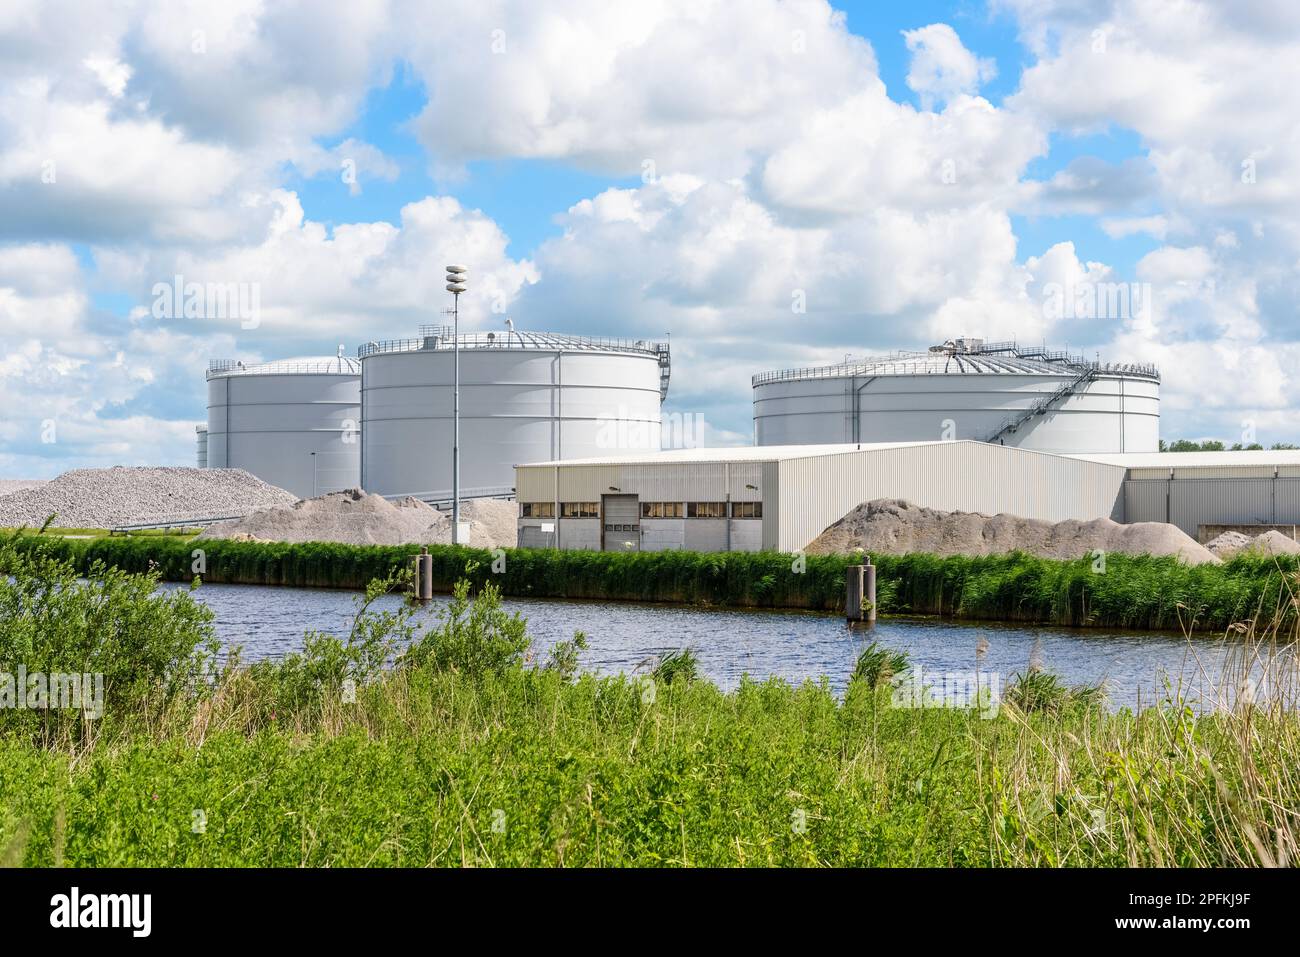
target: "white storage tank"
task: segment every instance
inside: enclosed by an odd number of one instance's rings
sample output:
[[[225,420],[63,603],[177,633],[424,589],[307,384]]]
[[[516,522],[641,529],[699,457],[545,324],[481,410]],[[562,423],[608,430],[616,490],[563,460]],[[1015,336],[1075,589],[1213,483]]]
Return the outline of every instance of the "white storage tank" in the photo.
[[[342,355],[335,356],[295,358],[252,364],[229,360],[213,360],[207,373],[208,391],[207,468],[243,468],[265,481],[304,498],[360,486],[360,364],[356,359]]]
[[[668,345],[641,340],[605,339],[509,330],[460,335],[460,485],[462,498],[511,494],[517,464],[592,456],[617,450],[657,450],[660,446],[661,404],[666,394],[670,372]],[[370,343],[360,349],[362,421],[361,483],[368,492],[391,496],[412,495],[428,501],[446,501],[452,494],[452,465],[454,352],[451,331],[444,327],[424,327],[420,338]]]
[[[196,466],[201,469],[207,468],[208,446],[208,435],[207,428],[203,426],[196,426],[196,441],[197,445],[196,456]]]
[[[970,439],[1057,453],[1157,451],[1159,434],[1159,372],[1153,365],[1104,363],[1064,352],[1018,346],[1013,342],[988,343],[978,339],[952,339],[925,352],[903,352],[828,366],[761,373],[752,379],[755,439],[757,445],[815,444]]]

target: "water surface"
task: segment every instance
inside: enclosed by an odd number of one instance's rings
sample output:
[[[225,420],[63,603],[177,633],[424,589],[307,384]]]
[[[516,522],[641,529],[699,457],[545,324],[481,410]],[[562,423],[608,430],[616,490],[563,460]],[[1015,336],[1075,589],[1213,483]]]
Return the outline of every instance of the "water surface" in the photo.
[[[585,669],[605,673],[644,671],[649,660],[666,651],[689,647],[696,655],[703,673],[723,688],[733,688],[744,673],[756,678],[776,676],[795,683],[826,678],[837,692],[843,690],[861,648],[872,640],[910,653],[912,662],[928,675],[975,670],[977,641],[984,637],[989,648],[978,670],[1004,679],[1026,668],[1037,644],[1043,665],[1072,684],[1105,682],[1113,707],[1147,705],[1167,697],[1170,683],[1193,697],[1213,697],[1231,646],[1218,639],[1161,634],[899,618],[883,619],[872,628],[850,626],[837,615],[783,611],[713,610],[667,605],[507,598],[504,606],[525,616],[539,658],[556,642],[583,630],[590,646],[581,658]],[[359,599],[355,592],[242,585],[203,584],[195,594],[215,612],[217,632],[225,643],[242,645],[245,660],[273,658],[301,648],[305,629],[346,636]],[[403,599],[387,595],[378,605],[395,608]],[[430,615],[449,600],[441,595],[428,605]]]

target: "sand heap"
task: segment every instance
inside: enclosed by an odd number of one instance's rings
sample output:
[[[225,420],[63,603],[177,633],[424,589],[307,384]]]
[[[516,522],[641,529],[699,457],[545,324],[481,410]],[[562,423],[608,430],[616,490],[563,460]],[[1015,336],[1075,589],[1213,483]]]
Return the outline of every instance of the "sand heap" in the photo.
[[[849,553],[859,548],[869,553],[896,554],[925,552],[943,556],[998,554],[1018,550],[1044,558],[1070,559],[1093,555],[1094,550],[1124,554],[1173,555],[1189,564],[1216,563],[1220,560],[1177,527],[1162,523],[1119,524],[1109,519],[1071,520],[1056,523],[1004,514],[990,516],[979,513],[949,512],[921,507],[899,499],[879,499],[862,504],[828,528],[805,549],[810,554]]]
[[[1260,556],[1271,556],[1300,554],[1300,543],[1275,530],[1270,530],[1262,534],[1252,537],[1237,531],[1226,531],[1207,543],[1206,549],[1221,559],[1225,560],[1241,553]]]
[[[0,527],[40,527],[51,513],[57,513],[54,528],[105,528],[124,524],[171,522],[246,514],[254,509],[295,502],[297,497],[240,469],[206,469],[175,467],[117,467],[71,470],[50,481],[0,497]]]
[[[362,545],[435,544],[451,543],[452,536],[450,511],[441,511],[410,497],[394,501],[353,489],[298,502],[290,506],[259,510],[242,519],[212,526],[199,537],[284,542],[320,541]],[[470,524],[468,545],[485,548],[514,547],[516,537],[516,504],[508,501],[475,500],[461,504],[461,522]]]

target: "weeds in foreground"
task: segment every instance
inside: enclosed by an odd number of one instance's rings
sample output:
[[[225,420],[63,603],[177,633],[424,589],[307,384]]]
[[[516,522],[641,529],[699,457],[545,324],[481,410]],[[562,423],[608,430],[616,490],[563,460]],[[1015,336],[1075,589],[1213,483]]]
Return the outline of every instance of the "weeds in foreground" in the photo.
[[[236,658],[198,682],[177,682],[205,659],[209,630],[188,590],[158,604],[151,580],[75,582],[49,566],[19,565],[14,579],[0,581],[0,635],[24,635],[38,661],[77,662],[77,641],[99,656],[120,653],[89,640],[85,615],[114,634],[136,622],[156,626],[149,648],[169,648],[180,670],[164,669],[136,688],[118,687],[114,705],[86,732],[85,716],[0,712],[0,861],[33,865],[574,865],[1271,866],[1296,861],[1300,752],[1294,627],[1246,621],[1226,637],[1235,653],[1213,713],[1199,713],[1178,697],[1138,713],[1069,706],[1043,670],[1021,683],[1024,699],[986,719],[976,709],[895,707],[875,689],[906,663],[899,652],[876,646],[839,700],[824,684],[745,680],[727,694],[699,677],[691,654],[669,656],[641,681],[579,673],[580,636],[554,650],[544,667],[529,666],[525,632],[500,610],[500,592],[485,587],[428,624],[399,612],[385,619],[363,603],[348,639],[309,642],[293,665],[241,666]],[[62,734],[32,727],[32,717],[65,722]],[[55,601],[68,615],[48,615],[39,601]],[[411,653],[385,658],[409,636]],[[61,582],[52,593],[29,576]]]

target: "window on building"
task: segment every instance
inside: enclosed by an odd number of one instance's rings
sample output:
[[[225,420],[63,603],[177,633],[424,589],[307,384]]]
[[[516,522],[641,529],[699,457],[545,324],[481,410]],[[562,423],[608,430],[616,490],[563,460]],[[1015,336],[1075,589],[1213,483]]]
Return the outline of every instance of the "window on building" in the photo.
[[[599,518],[599,502],[566,502],[561,504],[561,518]]]
[[[721,519],[726,517],[726,502],[689,502],[687,506],[687,518],[698,518]]]
[[[758,519],[762,517],[762,502],[736,502],[732,504],[732,518],[749,518]]]
[[[526,518],[555,518],[554,502],[523,502],[521,505],[521,517]]]
[[[685,518],[685,504],[680,502],[642,502],[642,518]]]

